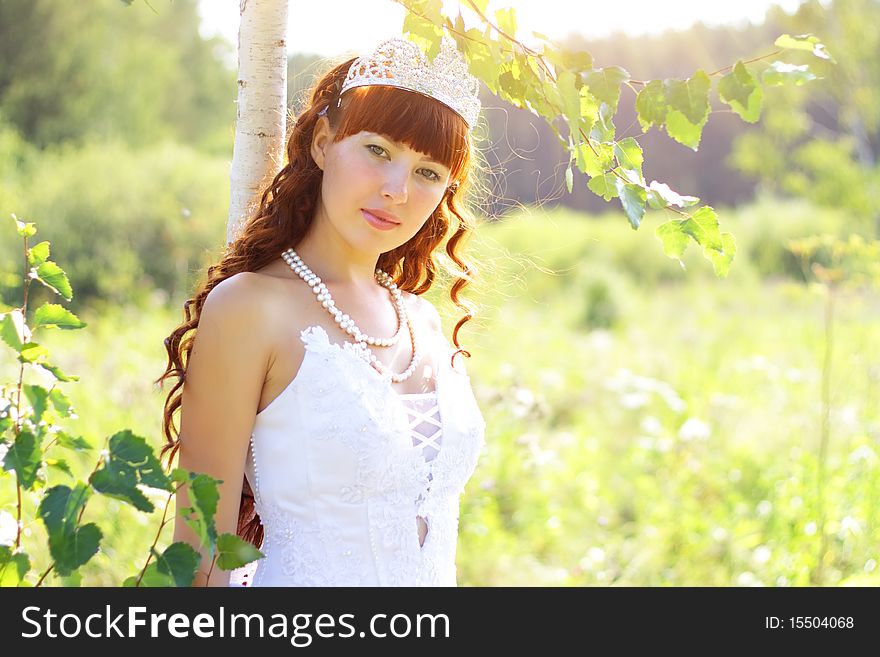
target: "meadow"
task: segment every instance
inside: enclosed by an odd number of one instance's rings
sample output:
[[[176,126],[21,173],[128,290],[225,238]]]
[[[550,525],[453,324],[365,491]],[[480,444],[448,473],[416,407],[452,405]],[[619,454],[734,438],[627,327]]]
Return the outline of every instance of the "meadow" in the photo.
[[[715,279],[709,264],[691,247],[682,266],[664,256],[652,231],[661,217],[650,215],[637,233],[619,216],[589,218],[551,209],[531,209],[496,223],[482,223],[471,247],[482,276],[466,293],[480,308],[475,320],[465,325],[459,337],[472,356],[466,364],[487,423],[486,448],[462,499],[458,557],[459,585],[664,586],[733,586],[878,585],[880,408],[880,298],[876,289],[847,287],[836,290],[826,410],[821,390],[827,342],[825,315],[827,288],[814,282],[785,248],[785,239],[847,225],[837,214],[802,203],[765,200],[737,209],[719,211],[725,229],[735,233],[739,250],[728,279]],[[81,382],[64,386],[79,415],[68,427],[101,450],[106,437],[126,427],[160,447],[163,393],[151,383],[165,369],[163,339],[182,317],[182,300],[158,291],[140,305],[90,307],[78,313],[87,329],[47,334],[46,342],[61,369],[80,375]],[[47,585],[116,586],[142,567],[158,528],[166,495],[156,493],[157,512],[148,516],[100,495],[91,500],[83,520],[101,519],[108,532],[97,555],[71,578],[48,577]],[[25,527],[25,548],[40,571],[48,563],[43,526],[35,520]],[[0,515],[6,528],[16,512],[14,480],[0,478]],[[428,294],[441,310],[447,335],[460,315],[438,287]],[[18,374],[9,349],[0,356],[0,380],[7,384]],[[70,467],[82,477],[94,466],[95,453]],[[828,412],[828,451],[820,457],[823,416]],[[159,549],[171,541],[171,523],[160,535]],[[50,469],[50,483],[64,483],[67,475]]]

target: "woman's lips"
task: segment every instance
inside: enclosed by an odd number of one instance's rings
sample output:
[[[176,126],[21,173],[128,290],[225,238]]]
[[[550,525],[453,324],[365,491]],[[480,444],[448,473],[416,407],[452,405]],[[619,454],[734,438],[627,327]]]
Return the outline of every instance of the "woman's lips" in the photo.
[[[366,221],[372,226],[380,230],[391,230],[397,227],[399,224],[385,220],[375,216],[364,210],[361,211]]]

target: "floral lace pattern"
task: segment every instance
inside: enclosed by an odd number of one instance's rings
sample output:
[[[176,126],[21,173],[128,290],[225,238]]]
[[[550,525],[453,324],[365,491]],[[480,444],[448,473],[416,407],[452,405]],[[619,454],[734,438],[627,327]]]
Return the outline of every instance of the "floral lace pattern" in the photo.
[[[254,467],[248,471],[266,536],[262,548],[266,558],[258,562],[252,585],[350,586],[359,585],[419,586],[455,585],[455,559],[460,495],[475,468],[484,440],[485,425],[466,375],[449,366],[449,343],[438,345],[435,383],[444,444],[434,459],[427,461],[421,447],[412,445],[406,406],[391,386],[390,374],[381,374],[369,364],[368,352],[351,343],[332,343],[323,327],[311,326],[300,333],[307,352],[296,378],[284,392],[258,415],[250,448]],[[420,546],[416,516],[421,516],[429,528]]]

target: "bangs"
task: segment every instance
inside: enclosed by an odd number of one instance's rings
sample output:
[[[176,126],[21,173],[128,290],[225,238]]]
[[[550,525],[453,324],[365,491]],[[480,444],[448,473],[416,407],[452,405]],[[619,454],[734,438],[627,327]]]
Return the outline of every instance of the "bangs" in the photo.
[[[418,93],[393,87],[374,85],[368,85],[347,90],[342,99],[343,119],[337,131],[336,141],[363,131],[375,132],[401,143],[442,163],[450,169],[451,180],[458,180],[468,165],[469,141],[468,127],[463,118],[443,103]]]

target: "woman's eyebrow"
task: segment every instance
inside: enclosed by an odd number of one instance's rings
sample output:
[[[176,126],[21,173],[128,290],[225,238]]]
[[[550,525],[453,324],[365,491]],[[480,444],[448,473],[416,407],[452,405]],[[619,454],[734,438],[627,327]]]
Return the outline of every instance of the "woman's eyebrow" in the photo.
[[[398,148],[403,148],[408,146],[385,135],[378,133],[367,133],[386,140],[387,140]],[[426,155],[421,158],[422,161],[426,161],[442,167],[447,168],[445,164],[431,157]]]

